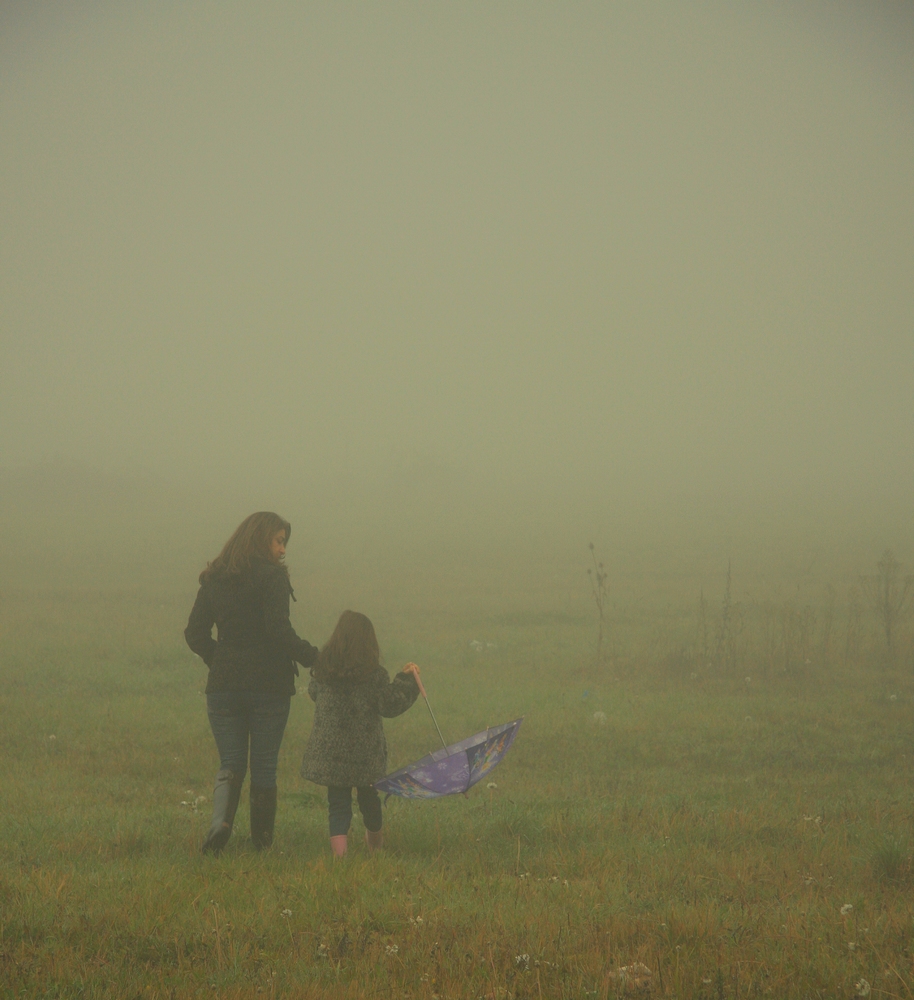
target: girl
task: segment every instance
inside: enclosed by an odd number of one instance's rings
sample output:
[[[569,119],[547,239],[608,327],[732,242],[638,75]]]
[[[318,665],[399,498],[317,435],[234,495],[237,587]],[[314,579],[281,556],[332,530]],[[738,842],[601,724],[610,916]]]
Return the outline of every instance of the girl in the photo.
[[[188,645],[210,668],[206,692],[209,720],[221,760],[213,795],[213,819],[201,850],[218,854],[229,841],[250,754],[250,831],[255,846],[259,851],[272,845],[277,800],[276,777],[278,755],[290,709],[290,698],[295,692],[296,661],[306,668],[316,661],[318,650],[296,635],[289,618],[289,599],[294,596],[283,560],[291,529],[290,524],[273,512],[258,512],[243,520],[219,554],[199,576],[200,587],[184,634]],[[217,627],[217,640],[211,636],[214,623]]]
[[[328,788],[330,843],[335,857],[345,856],[352,815],[351,790],[356,786],[358,803],[366,828],[366,840],[370,853],[382,846],[382,818],[380,797],[371,785],[387,773],[387,748],[381,719],[396,717],[411,707],[419,693],[419,668],[411,662],[391,680],[379,661],[379,649],[372,622],[362,614],[348,610],[341,615],[333,634],[321,652],[311,672],[308,694],[315,703],[313,728],[304,756],[301,771],[302,777]]]

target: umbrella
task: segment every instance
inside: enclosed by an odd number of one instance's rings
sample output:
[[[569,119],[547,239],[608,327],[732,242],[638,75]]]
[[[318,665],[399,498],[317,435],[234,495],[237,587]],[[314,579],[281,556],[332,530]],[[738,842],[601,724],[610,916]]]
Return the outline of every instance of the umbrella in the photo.
[[[524,718],[520,718],[511,722],[487,729],[452,745],[445,744],[442,749],[431,753],[414,763],[399,769],[373,784],[378,791],[407,798],[430,798],[465,792],[489,773],[501,760],[511,745]],[[444,740],[428,701],[424,688],[419,686],[443,744]]]

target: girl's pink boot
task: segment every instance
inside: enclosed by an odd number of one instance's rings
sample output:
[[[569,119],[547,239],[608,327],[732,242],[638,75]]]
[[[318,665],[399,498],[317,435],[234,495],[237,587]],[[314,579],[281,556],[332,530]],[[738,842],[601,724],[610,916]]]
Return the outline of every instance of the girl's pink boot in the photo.
[[[330,836],[330,842],[333,855],[337,858],[343,858],[347,852],[348,840],[348,834]]]
[[[372,831],[366,830],[366,843],[368,847],[369,853],[373,853],[383,847],[383,833],[381,830],[377,831]]]

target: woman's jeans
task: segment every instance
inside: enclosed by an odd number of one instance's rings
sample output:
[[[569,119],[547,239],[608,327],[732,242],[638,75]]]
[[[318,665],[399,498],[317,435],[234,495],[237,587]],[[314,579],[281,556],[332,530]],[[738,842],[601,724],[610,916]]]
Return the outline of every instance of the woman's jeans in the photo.
[[[329,824],[331,837],[348,834],[352,817],[351,787],[335,786],[328,786]],[[378,832],[382,826],[381,798],[373,787],[357,787],[357,801],[366,829],[372,832]]]
[[[220,769],[231,771],[240,785],[246,773],[250,746],[251,783],[261,788],[275,788],[278,756],[290,710],[290,696],[253,692],[219,692],[206,695],[209,720],[220,757]]]

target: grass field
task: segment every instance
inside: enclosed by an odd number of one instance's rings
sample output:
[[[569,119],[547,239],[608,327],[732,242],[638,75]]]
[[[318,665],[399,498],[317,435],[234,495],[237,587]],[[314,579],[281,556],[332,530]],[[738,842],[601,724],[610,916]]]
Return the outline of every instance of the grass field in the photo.
[[[3,593],[0,608],[0,742],[4,763],[0,842],[0,993],[4,997],[264,997],[571,998],[649,995],[681,998],[911,996],[914,991],[914,872],[911,861],[914,680],[907,652],[891,670],[843,618],[831,644],[855,655],[827,655],[828,635],[811,634],[799,608],[746,609],[727,656],[704,661],[698,611],[610,622],[610,656],[594,663],[595,616],[536,612],[390,614],[377,628],[388,666],[419,661],[441,728],[450,740],[523,715],[518,741],[491,779],[463,797],[421,803],[390,799],[384,812],[388,849],[369,858],[356,817],[347,860],[330,862],[323,792],[296,775],[312,713],[307,696],[296,697],[280,760],[280,797],[275,848],[260,856],[249,845],[245,793],[230,846],[218,860],[199,855],[217,762],[203,707],[204,670],[180,641],[189,603],[140,593]],[[393,768],[436,747],[435,729],[422,703],[386,725]]]

